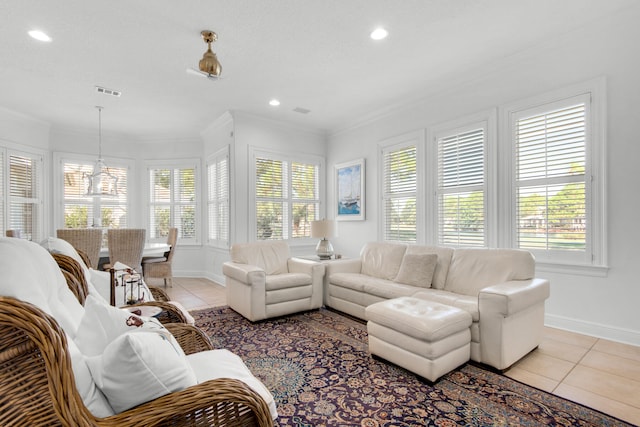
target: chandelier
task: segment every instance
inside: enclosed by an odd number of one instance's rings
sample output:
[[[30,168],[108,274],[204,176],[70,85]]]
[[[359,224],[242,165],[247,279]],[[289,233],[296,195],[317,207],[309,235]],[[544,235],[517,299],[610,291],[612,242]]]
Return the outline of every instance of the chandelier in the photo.
[[[99,119],[98,122],[98,149],[98,159],[94,165],[92,174],[83,173],[83,178],[85,190],[85,196],[90,197],[115,197],[118,195],[118,191],[117,187],[118,177],[110,173],[109,169],[106,165],[102,156],[101,143],[101,112],[103,107],[97,105]]]

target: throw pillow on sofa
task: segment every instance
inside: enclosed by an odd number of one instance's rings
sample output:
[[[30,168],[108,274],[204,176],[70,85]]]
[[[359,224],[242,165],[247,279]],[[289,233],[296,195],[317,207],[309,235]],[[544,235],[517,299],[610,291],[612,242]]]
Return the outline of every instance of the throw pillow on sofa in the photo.
[[[395,282],[420,287],[430,288],[437,263],[437,254],[404,254],[400,268],[397,275],[394,280]]]

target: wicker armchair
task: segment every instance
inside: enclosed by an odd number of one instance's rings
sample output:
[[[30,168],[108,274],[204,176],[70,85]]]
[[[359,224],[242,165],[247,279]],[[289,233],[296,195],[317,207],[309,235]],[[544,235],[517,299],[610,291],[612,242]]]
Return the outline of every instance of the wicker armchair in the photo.
[[[88,285],[82,268],[76,260],[69,256],[61,254],[56,253],[51,254],[64,274],[68,286],[81,304],[84,305],[86,299],[88,295]],[[182,312],[175,306],[168,302],[168,298],[165,293],[161,291],[160,297],[166,297],[167,299],[161,300],[157,299],[155,293],[150,289],[156,301],[150,301],[133,305],[131,307],[140,306],[156,306],[163,310],[157,317],[160,322],[164,324],[169,323],[187,323],[187,320]]]
[[[96,228],[85,228],[83,229],[58,229],[56,232],[57,237],[69,242],[76,250],[84,252],[89,260],[88,267],[96,269],[98,266],[100,255],[100,251],[102,244],[103,233],[102,229]]]
[[[239,380],[229,379],[210,380],[177,392],[171,393],[118,414],[105,418],[97,418],[90,413],[83,403],[75,384],[66,336],[54,319],[32,304],[9,297],[0,297],[0,409],[0,426],[147,426],[273,426],[266,402],[254,391]],[[186,353],[190,353],[190,348],[184,348]]]

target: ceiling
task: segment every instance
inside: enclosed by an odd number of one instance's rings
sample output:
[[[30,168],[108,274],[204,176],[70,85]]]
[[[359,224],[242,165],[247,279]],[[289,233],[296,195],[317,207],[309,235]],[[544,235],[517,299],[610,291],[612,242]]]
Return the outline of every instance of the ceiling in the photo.
[[[196,137],[227,110],[237,110],[287,122],[322,132],[334,132],[378,113],[424,97],[454,83],[472,79],[489,64],[497,64],[515,54],[633,5],[634,0],[217,0],[109,0],[0,0],[0,106],[50,123],[53,129],[89,130],[97,127],[96,105],[105,106],[102,115],[103,130],[143,140]],[[207,29],[217,32],[218,40],[212,47],[222,65],[222,80],[215,82],[186,73],[186,68],[196,67],[206,48],[199,31]],[[27,35],[30,29],[40,29],[54,38],[51,43],[38,42]],[[370,40],[369,33],[379,25],[388,29],[389,37],[381,41]],[[120,99],[96,93],[95,85],[122,91]],[[281,105],[273,108],[267,102],[272,98],[280,99]],[[292,111],[297,107],[311,110],[307,115]]]

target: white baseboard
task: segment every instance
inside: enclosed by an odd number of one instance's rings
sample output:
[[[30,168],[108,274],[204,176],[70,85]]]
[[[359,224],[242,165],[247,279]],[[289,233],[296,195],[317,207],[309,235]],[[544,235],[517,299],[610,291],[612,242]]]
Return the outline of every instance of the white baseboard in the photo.
[[[557,315],[545,314],[545,325],[551,327],[609,340],[637,346],[640,346],[640,332],[624,328],[619,328],[592,322],[584,321]]]
[[[196,271],[191,270],[187,271],[174,271],[173,273],[174,277],[182,277],[201,278],[205,278],[213,281],[220,285],[224,286],[225,280],[223,275],[216,275],[209,272],[201,271]]]

